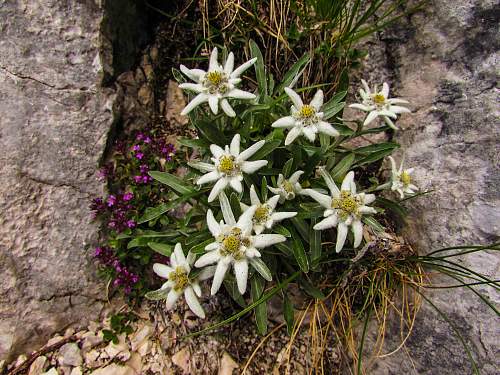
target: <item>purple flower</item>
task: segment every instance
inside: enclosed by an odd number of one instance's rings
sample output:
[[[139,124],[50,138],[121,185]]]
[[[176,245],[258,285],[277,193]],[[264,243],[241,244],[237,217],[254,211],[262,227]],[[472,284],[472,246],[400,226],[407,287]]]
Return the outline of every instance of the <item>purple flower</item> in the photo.
[[[138,133],[136,137],[137,138],[135,139],[140,141],[144,139],[145,135],[142,133]]]
[[[141,183],[142,181],[142,176],[138,175],[134,176],[134,181],[137,183]]]
[[[149,183],[152,179],[150,176],[146,175],[142,177],[142,182],[145,184]]]
[[[108,223],[108,227],[113,229],[116,228],[117,224],[115,221],[111,221]]]
[[[115,205],[116,201],[116,197],[113,195],[109,195],[107,201],[108,208],[109,207],[111,207]]]
[[[152,139],[148,136],[145,138],[144,139],[144,143],[148,143],[147,144],[151,143]]]
[[[133,199],[134,198],[134,194],[130,192],[128,192],[123,195],[123,200],[125,201],[129,201]]]
[[[134,145],[132,148],[133,151],[135,152],[140,151],[140,145]]]
[[[141,152],[137,152],[135,155],[136,158],[140,160],[142,160],[144,156],[145,155]]]
[[[100,257],[103,253],[104,252],[103,248],[99,247],[96,247],[94,253],[94,257]]]
[[[136,226],[136,222],[133,220],[128,220],[127,223],[127,227],[130,228],[134,228]]]
[[[140,165],[140,173],[142,174],[146,174],[149,170],[149,166],[144,164]]]

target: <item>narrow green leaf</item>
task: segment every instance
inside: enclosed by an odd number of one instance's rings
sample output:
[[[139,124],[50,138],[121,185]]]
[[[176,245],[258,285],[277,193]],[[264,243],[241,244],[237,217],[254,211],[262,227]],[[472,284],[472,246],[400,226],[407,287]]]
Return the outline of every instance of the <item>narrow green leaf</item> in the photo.
[[[262,54],[257,44],[251,39],[249,43],[250,47],[250,50],[252,58],[258,58],[254,65],[255,69],[258,87],[259,94],[261,98],[261,100],[266,96],[268,92],[267,87],[267,82],[264,62]]]
[[[174,78],[179,84],[184,83],[187,81],[183,74],[178,69],[174,68],[172,68],[172,75]]]
[[[291,335],[293,331],[294,325],[294,308],[292,303],[286,293],[285,294],[283,300],[283,311],[284,319],[286,323],[287,327],[287,331],[289,335]]]
[[[252,257],[254,258],[250,258],[250,263],[253,267],[264,279],[268,281],[272,281],[272,276],[271,272],[263,260],[257,257]]]
[[[363,216],[362,219],[363,222],[371,227],[375,232],[380,233],[384,232],[385,230],[384,226],[377,221],[374,217],[370,216]]]
[[[261,181],[261,197],[263,201],[263,202],[267,201],[267,196],[268,192],[267,185],[267,181],[266,177],[263,177]]]
[[[299,284],[304,290],[307,294],[316,299],[320,299],[321,300],[325,299],[325,296],[321,290],[314,286],[304,277],[300,277],[298,281]]]
[[[275,224],[272,228],[272,231],[275,233],[280,234],[286,237],[291,237],[291,234],[289,230],[283,226],[279,224]]]
[[[148,242],[147,245],[153,250],[162,255],[169,257],[172,253],[173,249],[172,245],[164,244],[165,243],[152,242]]]
[[[314,225],[320,220],[315,219],[311,219],[311,225],[309,231],[309,236],[311,265],[312,269],[316,269],[318,267],[321,256],[322,249],[321,244],[321,231],[313,229]]]
[[[216,127],[214,122],[204,121],[198,121],[193,123],[199,132],[200,137],[204,138],[207,141],[212,144],[216,144],[220,146],[223,146],[227,144],[227,139],[223,133]]]
[[[145,294],[145,297],[150,300],[155,301],[163,300],[167,298],[167,295],[169,290],[167,289],[157,289],[159,290],[150,291]]]
[[[144,213],[139,219],[136,223],[140,224],[153,220],[160,216],[172,208],[167,204],[162,204],[156,207],[150,207],[146,208]]]
[[[264,335],[267,331],[267,304],[264,302],[260,302],[255,308],[255,317],[257,328],[259,334]],[[264,290],[265,282],[262,278],[255,274],[251,279],[251,294],[252,302],[256,302],[260,300]]]
[[[335,167],[334,167],[330,173],[333,179],[338,182],[341,182],[343,178],[347,173],[350,169],[355,159],[355,155],[351,153],[350,153],[339,161]]]
[[[240,200],[239,196],[236,193],[232,192],[230,198],[230,205],[235,218],[239,218],[241,216],[242,210],[241,212]]]
[[[177,141],[182,145],[186,146],[186,147],[202,149],[208,149],[210,145],[210,143],[205,141],[205,140],[200,139],[182,138],[178,138]]]
[[[278,140],[267,140],[265,144],[253,155],[248,159],[251,160],[258,160],[265,159],[266,156],[277,148],[278,148],[282,141]]]
[[[239,292],[235,278],[231,275],[230,274],[226,274],[226,276],[223,282],[223,284],[226,290],[229,294],[230,296],[240,307],[245,308],[246,304],[244,299],[240,292]]]
[[[306,65],[310,60],[310,55],[307,53],[302,56],[287,72],[283,77],[282,81],[277,87],[274,94],[281,94],[284,90],[285,87],[289,87],[292,82],[296,81],[296,80],[302,71],[302,68],[306,66]]]
[[[372,145],[361,147],[353,150],[351,151],[357,154],[369,154],[380,151],[387,150],[393,150],[400,147],[401,146],[397,143],[393,142],[385,142],[381,143],[373,144]]]
[[[189,251],[195,254],[203,254],[205,251],[205,247],[209,244],[215,241],[213,240],[215,239],[211,238],[204,241],[203,242],[193,246],[194,247],[191,247]]]
[[[292,236],[292,250],[294,257],[298,264],[301,270],[306,273],[309,271],[309,265],[307,256],[304,247],[302,240],[298,235],[296,231],[291,230]]]
[[[302,219],[295,217],[294,217],[290,219],[293,224],[298,231],[302,238],[307,242],[309,242],[309,227],[306,222]],[[293,237],[293,232],[292,235]]]
[[[326,120],[327,120],[338,114],[338,113],[342,111],[345,105],[345,102],[341,102],[332,106],[326,110],[324,110],[324,115],[323,119]]]
[[[376,201],[375,200],[377,206],[380,206],[389,210],[396,214],[402,218],[406,217],[408,213],[406,209],[398,203],[389,199],[384,198],[379,196],[377,196]]]
[[[282,173],[286,179],[287,178],[288,178],[292,169],[293,164],[294,160],[293,158],[290,158],[285,164],[283,168]]]
[[[196,191],[192,186],[188,185],[182,180],[176,176],[166,172],[150,171],[149,175],[156,180],[168,186],[178,193],[182,195],[195,193]]]
[[[368,164],[374,163],[374,162],[384,158],[389,155],[393,152],[393,149],[386,149],[380,151],[374,152],[365,157],[360,158],[357,162],[356,161],[355,167],[357,167]]]

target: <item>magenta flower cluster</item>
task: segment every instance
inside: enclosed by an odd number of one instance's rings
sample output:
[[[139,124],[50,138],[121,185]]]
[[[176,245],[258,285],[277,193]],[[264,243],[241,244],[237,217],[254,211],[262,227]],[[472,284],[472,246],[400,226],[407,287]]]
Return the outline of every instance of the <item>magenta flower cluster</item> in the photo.
[[[102,198],[95,198],[92,202],[90,207],[94,217],[100,216],[102,219],[107,219],[107,227],[119,233],[123,232],[126,228],[136,228],[136,221],[132,219],[134,207],[131,202],[134,198],[134,194],[130,192],[117,195],[110,194],[105,200]]]
[[[112,249],[108,247],[97,247],[94,253],[94,257],[99,260],[100,263],[108,267],[113,268],[115,272],[115,276],[113,280],[112,285],[116,287],[120,286],[124,288],[125,293],[128,294],[131,292],[132,288],[139,280],[139,276],[130,271],[127,267],[124,266],[114,254]]]

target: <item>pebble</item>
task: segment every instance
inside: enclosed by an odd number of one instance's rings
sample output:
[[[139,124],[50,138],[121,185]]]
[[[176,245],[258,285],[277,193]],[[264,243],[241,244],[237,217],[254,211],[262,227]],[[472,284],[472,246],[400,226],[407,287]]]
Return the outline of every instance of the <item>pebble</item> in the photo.
[[[190,362],[190,354],[188,349],[187,348],[183,348],[172,356],[172,362],[179,367],[187,374],[189,373],[190,367],[189,360]]]
[[[60,365],[71,366],[80,366],[83,361],[81,353],[79,348],[76,343],[67,343],[60,348],[59,352],[60,356],[58,357],[58,361]]]
[[[28,375],[41,375],[45,370],[48,366],[48,362],[47,357],[43,356],[38,356],[31,365],[29,369]]]
[[[235,370],[239,367],[238,363],[234,361],[232,357],[226,352],[224,352],[221,360],[220,367],[218,373],[218,375],[232,375],[234,370]]]
[[[92,371],[92,375],[135,375],[136,373],[133,368],[130,367],[126,365],[122,366],[116,364],[112,364],[105,367],[98,369],[93,372]]]
[[[59,373],[57,369],[53,367],[46,372],[41,375],[59,375]]]

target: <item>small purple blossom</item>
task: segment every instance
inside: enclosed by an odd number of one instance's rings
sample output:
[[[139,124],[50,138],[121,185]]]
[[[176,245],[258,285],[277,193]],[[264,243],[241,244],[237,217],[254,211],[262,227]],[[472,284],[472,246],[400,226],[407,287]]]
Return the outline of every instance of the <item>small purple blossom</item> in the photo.
[[[140,149],[140,145],[134,145],[132,148],[133,151],[135,152],[140,151],[141,147]]]
[[[127,202],[133,199],[134,198],[134,194],[130,192],[128,192],[123,195],[123,200]]]
[[[128,220],[127,223],[127,227],[130,228],[135,228],[136,226],[136,222],[133,220]]]
[[[134,176],[134,181],[139,184],[140,183],[142,182],[142,176],[138,175]]]
[[[109,207],[111,207],[115,205],[116,203],[116,196],[112,195],[109,195],[107,201],[108,208]]]
[[[142,160],[144,157],[144,153],[140,152],[137,152],[135,155],[136,158],[140,160]]]
[[[143,141],[144,141],[144,143],[148,144],[152,142],[152,139],[148,136],[146,137],[145,137]]]
[[[136,137],[136,140],[140,141],[144,139],[145,137],[146,136],[142,133],[138,133]]]
[[[149,170],[149,166],[144,164],[140,165],[140,173],[142,174],[146,174]]]

